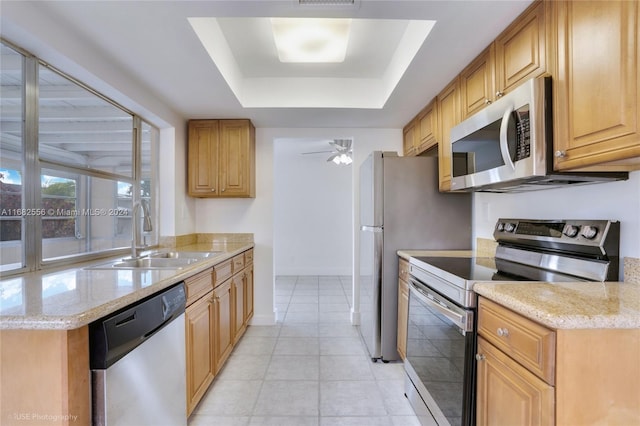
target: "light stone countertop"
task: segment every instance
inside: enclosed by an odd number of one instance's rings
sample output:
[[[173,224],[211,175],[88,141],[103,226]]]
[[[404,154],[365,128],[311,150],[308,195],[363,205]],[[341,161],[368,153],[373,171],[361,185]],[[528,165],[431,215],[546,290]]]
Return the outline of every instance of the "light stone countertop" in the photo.
[[[532,320],[554,329],[640,328],[640,285],[630,282],[579,282],[559,283],[508,281],[492,281],[490,282],[475,282],[473,289],[476,293],[494,301]],[[398,256],[408,261],[412,256],[453,256],[458,257],[473,256],[475,252],[458,250],[451,251],[415,250],[399,250]]]
[[[640,285],[621,282],[577,282],[559,283],[537,282],[504,282],[479,282],[474,284],[473,290],[478,294],[486,297],[528,318],[554,329],[583,329],[640,328]]]
[[[110,259],[103,259],[54,270],[39,271],[6,278],[0,281],[0,329],[36,329],[45,330],[64,329],[69,330],[81,327],[146,297],[173,285],[201,271],[211,267],[253,247],[253,242],[211,242],[193,244],[170,249],[177,251],[196,251],[221,252],[210,257],[179,269],[134,270],[118,269],[97,270],[84,268],[108,262]]]

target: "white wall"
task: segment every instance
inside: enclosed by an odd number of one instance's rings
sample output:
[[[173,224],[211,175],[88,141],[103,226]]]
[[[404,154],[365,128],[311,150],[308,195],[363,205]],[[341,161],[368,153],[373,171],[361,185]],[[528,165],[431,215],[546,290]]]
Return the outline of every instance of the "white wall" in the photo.
[[[275,275],[350,275],[352,271],[352,165],[338,165],[326,161],[330,153],[302,154],[303,151],[316,151],[321,147],[321,151],[330,151],[331,147],[326,140],[312,141],[305,139],[277,139],[274,146],[274,267]]]
[[[545,190],[526,193],[503,194],[475,193],[474,201],[473,229],[477,237],[493,239],[493,229],[498,218],[578,219],[602,219],[617,220],[621,222],[620,257],[629,257],[640,258],[640,172],[631,172],[629,180],[616,182]]]

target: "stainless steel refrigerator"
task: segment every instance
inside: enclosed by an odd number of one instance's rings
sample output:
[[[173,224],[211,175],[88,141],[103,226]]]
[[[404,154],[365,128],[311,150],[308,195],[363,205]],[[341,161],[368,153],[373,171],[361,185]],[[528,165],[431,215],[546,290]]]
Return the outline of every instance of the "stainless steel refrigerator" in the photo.
[[[439,193],[438,188],[438,162],[436,157],[400,157],[395,153],[374,151],[360,167],[360,324],[359,329],[373,360],[381,359],[385,361],[398,359],[397,342],[398,264],[397,251],[403,249],[471,249],[471,195],[467,193]]]

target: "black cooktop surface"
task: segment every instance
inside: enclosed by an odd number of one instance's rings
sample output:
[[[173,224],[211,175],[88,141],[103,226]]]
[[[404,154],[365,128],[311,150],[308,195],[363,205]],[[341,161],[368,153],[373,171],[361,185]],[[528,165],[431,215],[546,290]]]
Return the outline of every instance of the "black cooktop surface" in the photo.
[[[447,274],[469,281],[533,281],[562,282],[581,281],[582,279],[575,277],[500,259],[488,257],[442,257],[419,256],[411,258],[416,260],[413,264],[441,277],[447,280]]]

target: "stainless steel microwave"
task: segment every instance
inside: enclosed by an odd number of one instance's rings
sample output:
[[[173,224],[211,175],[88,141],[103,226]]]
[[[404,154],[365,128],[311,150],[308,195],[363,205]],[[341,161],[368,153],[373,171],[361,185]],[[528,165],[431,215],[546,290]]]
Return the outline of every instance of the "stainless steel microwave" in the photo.
[[[451,130],[452,152],[452,171],[451,191],[518,192],[543,189],[552,187],[628,179],[628,172],[611,172],[563,173],[553,171],[553,141],[552,82],[550,77],[542,77],[529,80],[517,88],[462,122]]]

